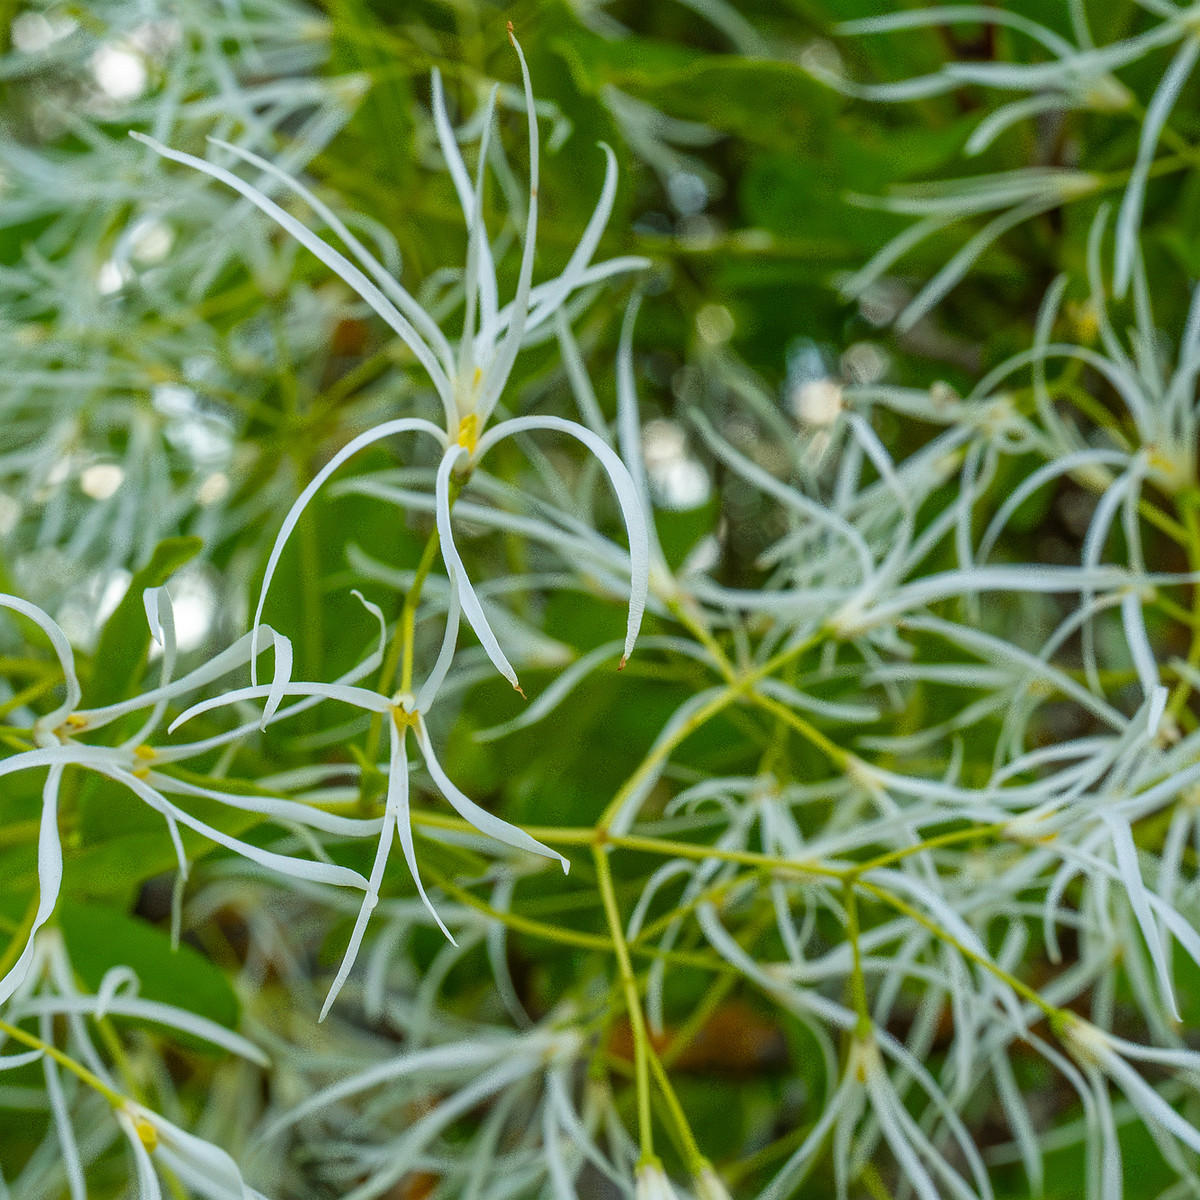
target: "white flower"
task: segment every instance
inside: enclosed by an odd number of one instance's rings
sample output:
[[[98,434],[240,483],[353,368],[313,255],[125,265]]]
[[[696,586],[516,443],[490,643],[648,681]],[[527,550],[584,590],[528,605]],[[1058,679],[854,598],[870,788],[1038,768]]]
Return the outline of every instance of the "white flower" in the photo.
[[[1167,46],[1178,46],[1142,116],[1137,153],[1118,216],[1114,271],[1116,295],[1123,298],[1133,278],[1146,188],[1165,125],[1200,56],[1200,32],[1193,8],[1164,5],[1143,5],[1167,19],[1144,32],[1098,48],[1093,43],[1082,4],[1072,5],[1074,43],[1042,24],[1022,15],[983,5],[942,5],[842,23],[838,32],[859,35],[970,21],[1005,26],[1029,39],[1052,58],[1041,62],[950,62],[934,73],[894,83],[867,85],[851,82],[842,72],[824,67],[814,58],[806,64],[814,76],[847,95],[882,101],[915,100],[954,91],[969,83],[1027,95],[999,106],[981,121],[966,144],[967,155],[979,154],[1014,123],[1053,112],[1086,111],[1113,113],[1133,110],[1136,98],[1111,72]],[[992,194],[986,209],[1007,209],[977,233],[922,291],[899,318],[898,328],[908,329],[959,280],[985,247],[1007,230],[1055,205],[1054,192],[1062,189],[1057,204],[1090,193],[1101,181],[1078,172],[1061,172],[1053,186],[1046,174],[1040,187],[1029,192],[1028,184],[1044,173],[1039,169],[1026,169],[939,185],[938,189],[951,206],[925,208],[923,219],[892,240],[853,280],[847,290],[856,296],[889,265],[933,232],[980,210],[968,194]],[[898,198],[881,206],[921,214],[921,208],[905,209]]]
[[[1142,1076],[1128,1060],[1172,1068],[1195,1090],[1200,1053],[1182,1048],[1166,1049],[1137,1045],[1109,1033],[1073,1014],[1064,1013],[1055,1031],[1085,1075],[1095,1104],[1095,1125],[1089,1130],[1090,1160],[1100,1159],[1096,1173],[1103,1181],[1101,1193],[1105,1200],[1117,1200],[1121,1192],[1121,1150],[1104,1076],[1116,1084],[1143,1121],[1171,1141],[1181,1143],[1195,1152],[1200,1152],[1200,1131],[1164,1099]]]
[[[693,1184],[696,1200],[731,1200],[730,1192],[720,1176],[709,1166],[694,1178]]]
[[[173,721],[171,731],[198,714],[245,700],[264,698],[289,696],[336,700],[386,718],[390,747],[386,803],[373,869],[364,887],[364,899],[345,954],[322,1010],[322,1019],[342,987],[357,956],[371,912],[376,906],[393,837],[398,838],[420,898],[448,939],[455,940],[428,899],[421,880],[412,836],[409,809],[407,738],[410,728],[433,782],[455,811],[482,833],[516,849],[556,859],[567,873],[569,861],[516,826],[486,811],[464,794],[448,777],[434,753],[424,716],[434,701],[450,667],[456,647],[460,621],[458,573],[452,571],[449,612],[442,647],[433,669],[416,695],[400,692],[390,698],[366,689],[342,683],[292,682],[241,688],[192,706]],[[264,715],[264,724],[291,714],[289,709]],[[382,624],[382,615],[373,607]]]
[[[350,868],[274,853],[220,831],[168,799],[169,795],[205,796],[233,807],[352,836],[365,836],[377,832],[380,823],[336,817],[295,801],[236,794],[189,784],[159,771],[159,766],[190,759],[239,740],[258,727],[259,721],[244,723],[223,733],[191,743],[159,747],[148,745],[172,700],[199,691],[247,663],[253,640],[249,634],[181,679],[172,680],[176,654],[173,610],[167,588],[148,589],[143,596],[151,631],[163,647],[160,684],[128,700],[91,710],[78,709],[81,693],[71,649],[60,627],[39,608],[15,597],[0,595],[0,606],[20,613],[37,623],[52,642],[67,687],[63,702],[33,724],[34,747],[0,759],[0,778],[20,771],[49,768],[44,784],[38,848],[39,902],[27,941],[17,960],[0,980],[0,1004],[13,995],[32,967],[36,935],[52,915],[62,882],[63,856],[58,824],[58,798],[65,768],[82,767],[122,785],[162,815],[173,843],[181,878],[186,878],[189,866],[180,831],[182,826],[269,869],[300,879],[368,890],[368,881]],[[291,644],[266,626],[263,648],[275,648],[275,679],[262,690],[267,699],[264,720],[276,715],[291,665]],[[89,744],[78,739],[125,716],[150,710],[137,732],[116,746]],[[332,686],[349,686],[379,667],[383,646]],[[311,698],[284,711],[293,712],[318,702]]]
[[[155,1164],[159,1163],[186,1186],[210,1200],[265,1200],[262,1194],[247,1185],[238,1166],[227,1153],[210,1143],[188,1133],[143,1105],[129,1099],[117,1113],[117,1118],[133,1152],[137,1170],[140,1200],[163,1200]]]
[[[433,71],[433,108],[437,135],[468,226],[468,252],[464,277],[465,313],[458,345],[454,347],[435,321],[385,269],[324,203],[279,168],[253,154],[223,142],[218,145],[266,173],[304,199],[342,241],[359,266],[318,237],[263,192],[222,167],[166,147],[136,132],[132,135],[166,157],[195,168],[237,190],[292,235],[355,290],[411,350],[429,376],[443,408],[444,430],[420,418],[402,418],[381,424],[354,439],[327,463],[300,495],[285,520],[268,561],[253,625],[256,638],[269,585],[287,540],[308,503],[333,472],[363,447],[399,433],[416,432],[433,436],[444,450],[436,481],[437,525],[446,572],[457,575],[463,614],[498,670],[519,690],[516,675],[483,612],[454,543],[450,515],[451,475],[468,476],[491,447],[510,435],[535,430],[562,433],[577,439],[600,460],[617,494],[630,541],[630,600],[625,654],[632,652],[648,590],[649,552],[646,518],[628,471],[601,436],[581,425],[554,416],[514,418],[485,433],[525,338],[557,315],[572,292],[613,275],[648,265],[645,259],[624,257],[593,265],[591,260],[609,217],[616,192],[616,158],[606,146],[607,174],[600,201],[561,275],[534,287],[532,280],[538,209],[538,135],[534,99],[524,56],[509,30],[521,65],[530,138],[530,183],[524,243],[516,291],[511,302],[500,308],[495,267],[483,220],[482,192],[495,89],[485,112],[478,170],[473,186],[446,111],[439,72]]]
[[[678,1195],[658,1161],[642,1163],[638,1168],[636,1178],[636,1200],[679,1200]]]

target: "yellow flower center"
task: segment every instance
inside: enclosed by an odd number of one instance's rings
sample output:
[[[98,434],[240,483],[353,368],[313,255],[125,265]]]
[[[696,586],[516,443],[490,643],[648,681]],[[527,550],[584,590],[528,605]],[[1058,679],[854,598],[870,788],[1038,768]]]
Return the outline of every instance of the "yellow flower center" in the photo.
[[[154,1125],[144,1117],[137,1117],[134,1123],[135,1130],[141,1142],[147,1151],[154,1151],[158,1144],[158,1134]]]
[[[476,448],[478,437],[478,419],[476,414],[472,412],[461,419],[457,437],[457,444],[473,454]]]

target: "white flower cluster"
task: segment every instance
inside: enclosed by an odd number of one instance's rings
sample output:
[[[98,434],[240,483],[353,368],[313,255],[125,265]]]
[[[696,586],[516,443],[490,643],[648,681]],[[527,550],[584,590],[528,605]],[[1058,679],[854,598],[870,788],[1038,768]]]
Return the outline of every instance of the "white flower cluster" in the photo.
[[[501,303],[502,249],[484,224],[498,90],[456,131],[435,70],[431,122],[465,220],[467,251],[449,311],[419,300],[339,214],[260,145],[212,138],[225,166],[170,146],[171,124],[138,142],[230,188],[318,259],[392,331],[428,381],[405,394],[413,408],[350,437],[299,490],[268,553],[250,631],[182,674],[171,584],[139,596],[158,656],[134,697],[88,706],[68,633],[31,600],[3,594],[0,607],[50,640],[55,662],[2,701],[0,780],[36,779],[36,892],[0,963],[0,1071],[42,1071],[43,1089],[9,1096],[49,1110],[46,1138],[16,1176],[13,1195],[87,1197],[89,1171],[122,1139],[141,1200],[179,1192],[237,1200],[328,1191],[351,1200],[407,1195],[671,1200],[685,1186],[701,1200],[745,1193],[786,1200],[816,1171],[839,1200],[855,1192],[992,1200],[996,1167],[1016,1162],[1040,1195],[1050,1151],[1080,1144],[1089,1200],[1123,1195],[1122,1123],[1143,1123],[1185,1196],[1198,1182],[1200,1053],[1189,1044],[1200,913],[1200,729],[1191,703],[1200,683],[1200,482],[1196,478],[1200,303],[1167,353],[1136,244],[1142,191],[1169,109],[1198,53],[1195,12],[1148,0],[1154,30],[1098,50],[1073,2],[1073,42],[1028,19],[981,6],[925,9],[855,24],[852,33],[887,32],[940,22],[998,22],[1042,45],[1053,61],[1028,68],[957,63],[905,85],[852,85],[825,60],[809,65],[847,92],[885,98],[929,96],[970,82],[1031,92],[982,121],[968,148],[980,151],[1013,122],[1057,109],[1121,109],[1129,98],[1110,72],[1159,46],[1179,45],[1148,113],[1115,231],[1113,291],[1132,290],[1134,328],[1122,337],[1109,314],[1104,209],[1091,228],[1087,330],[1058,342],[1067,278],[1049,288],[1031,347],[987,374],[971,392],[818,379],[821,401],[788,414],[717,338],[706,339],[706,395],[657,445],[707,454],[731,501],[717,538],[679,562],[658,522],[636,385],[634,300],[619,335],[610,422],[571,326],[600,283],[648,265],[633,256],[593,262],[617,194],[612,150],[598,204],[561,271],[534,284],[539,188],[538,110],[519,43],[530,170],[512,300]],[[189,927],[234,930],[247,944],[231,956],[251,1035],[141,995],[136,973],[116,964],[92,992],[82,986],[53,917],[70,880],[73,804],[95,780],[144,804],[165,823],[175,855],[174,931],[179,940],[191,859],[222,847],[188,901]],[[664,688],[641,753],[592,825],[530,826],[492,814],[454,784],[433,745],[456,697],[496,671],[519,691],[516,662],[567,664],[519,714],[477,733],[487,742],[560,719],[604,665],[628,660],[646,618],[626,679]],[[332,681],[295,679],[292,640],[263,622],[269,588],[306,510],[326,487],[434,518],[419,567],[377,561],[339,535],[352,573],[402,595],[398,620],[359,595],[380,629],[376,646]],[[798,1119],[752,1130],[752,1167],[710,1162],[672,1071],[735,988],[804,1044],[812,1063],[791,1091]],[[922,236],[964,216],[1002,212],[913,302],[901,323],[918,321],[1006,227],[1099,186],[1087,172],[1036,168],[910,195],[891,206],[921,218],[855,279],[864,288]],[[628,607],[623,634],[573,655],[513,612],[505,596],[581,592]],[[147,1023],[228,1051],[202,1113],[186,1113],[155,1045],[132,1064],[122,1041]],[[583,421],[511,412],[511,379],[523,349],[554,337]],[[355,764],[311,758],[273,771],[270,740],[327,702],[355,710],[353,723],[292,737],[301,751],[354,744]],[[517,936],[563,952],[562,995],[534,1004],[508,952]],[[503,577],[482,578],[465,543],[501,533],[525,550]],[[735,521],[755,527],[758,587],[722,572]],[[483,458],[509,436],[532,462],[528,487],[486,473]],[[1076,542],[1021,530],[1021,514],[1053,492]],[[356,454],[389,440],[407,465],[330,481]],[[583,445],[587,461],[549,459],[525,434],[551,432]],[[133,87],[115,76],[129,38],[95,66],[114,101]],[[605,535],[600,484],[615,494],[624,535]],[[414,805],[409,736],[420,758],[419,790],[451,808]],[[880,435],[898,420],[933,431],[923,439]],[[330,984],[316,962],[330,944],[342,951]],[[693,6],[742,33],[723,3]],[[311,232],[302,205],[345,250]],[[272,681],[258,683],[259,656],[270,651]],[[474,179],[460,147],[479,142]],[[980,1145],[982,1120],[1007,1133]],[[459,646],[464,618],[480,648]]]
[[[937,5],[842,23],[838,33],[862,36],[929,27],[980,24],[1011,34],[1024,47],[1034,48],[1029,61],[948,62],[934,73],[896,82],[865,84],[850,79],[837,56],[812,46],[803,60],[812,75],[847,95],[878,101],[913,101],[945,94],[969,86],[1018,97],[988,111],[965,142],[965,154],[976,157],[1018,124],[1079,111],[1121,116],[1140,122],[1135,160],[1128,172],[1101,172],[1060,165],[1034,166],[907,187],[881,198],[858,197],[864,204],[918,219],[843,283],[847,294],[860,297],[890,267],[932,235],[948,227],[993,214],[907,304],[897,318],[897,328],[908,331],[961,281],[984,251],[1010,230],[1040,215],[1117,187],[1124,189],[1116,224],[1113,291],[1122,299],[1133,281],[1146,189],[1153,174],[1185,167],[1190,147],[1166,124],[1200,57],[1200,29],[1196,5],[1165,0],[1138,0],[1139,6],[1160,19],[1148,29],[1101,46],[1094,41],[1084,0],[1067,0],[1072,37],[1064,37],[1051,26],[1003,8],[980,5]],[[1112,73],[1168,49],[1174,51],[1144,112],[1130,89]],[[1172,152],[1159,158],[1160,142]]]

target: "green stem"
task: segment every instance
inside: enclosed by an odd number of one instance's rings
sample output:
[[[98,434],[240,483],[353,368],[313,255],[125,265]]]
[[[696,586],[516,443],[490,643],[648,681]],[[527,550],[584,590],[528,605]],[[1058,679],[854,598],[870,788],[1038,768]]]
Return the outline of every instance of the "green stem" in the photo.
[[[650,1068],[662,1095],[679,1137],[686,1168],[693,1177],[699,1175],[711,1165],[702,1153],[666,1070],[652,1045],[648,1043],[647,1048]]]
[[[592,847],[599,886],[623,988],[634,1046],[634,1061],[640,1148],[642,1161],[652,1161],[654,1157],[649,1074],[650,1047],[637,985],[616,899],[607,851],[598,845]]]
[[[105,1097],[114,1108],[122,1108],[128,1103],[127,1098],[117,1092],[87,1068],[54,1046],[12,1024],[0,1019],[0,1032],[31,1049],[39,1050],[76,1076],[83,1082]]]
[[[915,908],[886,890],[864,880],[855,885],[897,911],[913,920],[1010,987],[1019,995],[1037,1007],[1050,1019],[1051,1023],[1061,1022],[1064,1012],[1043,999],[1035,990],[996,964],[986,956],[965,945],[949,932]]]
[[[861,1040],[868,1038],[873,1032],[859,942],[860,930],[857,902],[853,883],[847,880],[844,886],[843,893],[847,917],[847,932],[851,945],[853,960],[851,979],[852,998],[857,1016],[856,1037]]]

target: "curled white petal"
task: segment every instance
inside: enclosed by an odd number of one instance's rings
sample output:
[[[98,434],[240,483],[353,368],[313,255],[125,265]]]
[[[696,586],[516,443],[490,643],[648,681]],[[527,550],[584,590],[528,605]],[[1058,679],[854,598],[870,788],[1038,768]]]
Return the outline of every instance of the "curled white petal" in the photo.
[[[448,575],[456,580],[462,612],[493,664],[515,689],[520,690],[517,675],[501,648],[468,577],[454,541],[450,515],[449,484],[450,475],[459,458],[467,453],[466,448],[454,445],[447,450],[439,465],[436,482],[436,518],[441,550]]]
[[[595,433],[578,423],[552,416],[532,416],[515,418],[498,425],[481,439],[476,452],[477,460],[502,438],[527,430],[544,430],[565,433],[577,439],[595,455],[605,470],[620,505],[630,544],[630,597],[623,663],[632,652],[642,620],[649,590],[650,546],[647,515],[639,498],[637,487],[627,467],[609,445]]]
[[[66,686],[66,697],[59,707],[39,719],[39,726],[48,730],[56,729],[68,715],[74,711],[81,697],[81,689],[75,669],[73,651],[67,638],[60,627],[39,607],[15,596],[0,593],[0,608],[6,608],[21,614],[34,622],[47,634],[64,675]]]
[[[471,800],[454,785],[439,763],[433,750],[423,718],[418,713],[414,727],[419,747],[434,783],[455,810],[482,833],[512,847],[560,861],[565,875],[569,870],[569,861],[560,854],[535,839],[518,827],[488,812]]]

